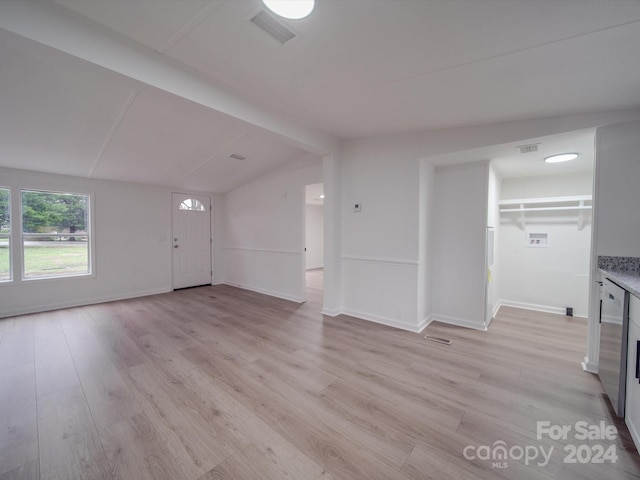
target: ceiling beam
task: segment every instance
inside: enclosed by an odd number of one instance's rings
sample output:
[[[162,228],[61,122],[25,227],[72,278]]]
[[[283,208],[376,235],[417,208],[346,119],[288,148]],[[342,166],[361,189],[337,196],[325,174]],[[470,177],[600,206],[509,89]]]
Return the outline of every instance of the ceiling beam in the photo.
[[[119,34],[97,24],[50,1],[2,0],[0,4],[0,28],[30,39],[136,80],[189,100],[282,136],[291,144],[315,154],[329,154],[337,151],[339,139],[314,127],[305,125],[287,115],[256,105],[223,85],[217,84],[211,79],[149,48],[136,43]]]

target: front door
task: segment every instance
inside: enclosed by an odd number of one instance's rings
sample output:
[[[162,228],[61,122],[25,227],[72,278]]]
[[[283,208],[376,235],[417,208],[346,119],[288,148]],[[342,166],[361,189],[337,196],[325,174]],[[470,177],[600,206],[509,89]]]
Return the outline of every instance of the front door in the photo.
[[[203,285],[210,285],[212,281],[211,240],[211,202],[209,196],[172,193],[173,227],[172,245],[173,257],[173,288],[177,289]]]

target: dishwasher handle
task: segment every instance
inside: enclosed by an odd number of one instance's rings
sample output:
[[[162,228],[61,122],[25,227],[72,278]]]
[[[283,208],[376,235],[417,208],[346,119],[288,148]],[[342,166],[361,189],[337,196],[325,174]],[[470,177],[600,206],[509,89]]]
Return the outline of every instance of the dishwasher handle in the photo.
[[[602,299],[600,299],[599,306],[599,322],[601,325],[602,321],[602,311],[603,303]]]
[[[636,366],[635,377],[636,379],[640,379],[640,340],[638,340],[636,346]]]

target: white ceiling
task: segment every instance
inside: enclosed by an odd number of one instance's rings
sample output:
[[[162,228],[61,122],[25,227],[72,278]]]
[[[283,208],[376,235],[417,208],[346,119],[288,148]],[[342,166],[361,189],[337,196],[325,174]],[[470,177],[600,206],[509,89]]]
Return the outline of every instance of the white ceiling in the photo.
[[[224,192],[248,182],[274,168],[307,155],[304,151],[272,133],[211,109],[0,29],[0,89],[0,144],[2,151],[0,166],[94,178],[164,185],[195,191]],[[247,160],[240,161],[229,158],[232,153],[242,154]]]
[[[490,160],[500,176],[506,178],[568,174],[593,171],[594,162],[594,142],[595,132],[592,128],[579,131],[530,139],[525,142],[516,142],[483,148],[468,150],[430,158],[430,163],[437,166],[467,163],[483,160]],[[548,164],[544,162],[544,158],[559,153],[578,153],[578,159],[564,163]],[[524,145],[536,145],[538,149],[536,152],[520,153],[519,147]]]
[[[124,41],[133,49],[147,49],[154,59],[196,74],[268,111],[285,115],[295,124],[323,130],[340,139],[600,111],[640,107],[640,69],[635,61],[640,40],[640,0],[547,0],[525,1],[485,0],[318,0],[314,13],[305,20],[283,21],[298,36],[282,46],[248,21],[262,8],[260,0],[59,0],[38,2],[44,15],[68,16],[69,25],[78,25],[79,38],[93,30]],[[89,177],[153,183],[194,190],[225,192],[282,164],[307,154],[304,144],[263,129],[266,121],[247,121],[247,115],[231,115],[222,101],[218,109],[191,101],[160,85],[102,67],[104,62],[81,59],[0,28],[0,165]],[[243,162],[228,158],[230,152],[248,156]],[[33,31],[40,29],[34,17]],[[96,58],[106,53],[95,49]]]
[[[630,59],[636,57],[640,36],[640,2],[636,0],[545,0],[523,1],[487,0],[344,0],[336,1],[318,0],[314,13],[304,20],[282,21],[300,37],[281,46],[248,21],[261,6],[260,0],[198,1],[114,1],[58,0],[58,3],[231,86],[256,100],[286,111],[341,138],[384,134],[620,108],[640,106],[640,69]]]

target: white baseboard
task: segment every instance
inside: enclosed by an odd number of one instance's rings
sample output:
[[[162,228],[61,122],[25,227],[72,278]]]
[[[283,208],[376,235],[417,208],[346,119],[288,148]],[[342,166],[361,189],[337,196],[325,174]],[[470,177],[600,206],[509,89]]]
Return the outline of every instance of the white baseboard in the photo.
[[[426,327],[432,323],[434,319],[432,315],[429,315],[421,321],[418,325],[418,333],[421,333]]]
[[[501,300],[498,302],[500,306],[512,307],[541,312],[562,315],[566,315],[566,309],[562,307],[556,307],[543,305],[533,304],[522,302],[506,300]],[[587,314],[578,314],[574,312],[574,317],[583,318],[587,318]]]
[[[380,324],[416,333],[420,332],[422,328],[426,327],[426,323],[424,326],[413,325],[396,320],[377,315],[350,309],[342,309],[343,314]],[[421,324],[425,322],[421,322]]]
[[[335,317],[341,314],[343,310],[339,309],[331,309],[323,308],[321,312],[323,316],[324,315],[332,317]]]
[[[463,319],[445,315],[433,313],[431,316],[432,321],[436,321],[449,324],[481,331],[486,331],[487,327],[471,321],[467,319]]]
[[[224,284],[230,286],[270,296],[290,301],[297,303],[304,303],[306,300],[300,297],[296,297],[285,293],[277,292],[272,291],[255,287],[251,287],[244,285],[237,284],[229,282],[224,282]]]
[[[32,305],[28,307],[0,313],[0,318],[37,313],[68,308],[80,307],[83,306],[129,299],[171,292],[173,290],[164,288],[155,290],[141,291],[127,294],[98,297],[94,297],[89,299],[43,305]]]
[[[582,367],[584,371],[591,373],[597,374],[598,372],[598,364],[591,362],[588,357],[585,357],[583,362],[581,362]]]
[[[633,424],[628,417],[625,421],[625,422],[628,428],[630,434],[632,438],[638,452],[640,452],[640,433],[637,429],[637,426],[633,425]]]

